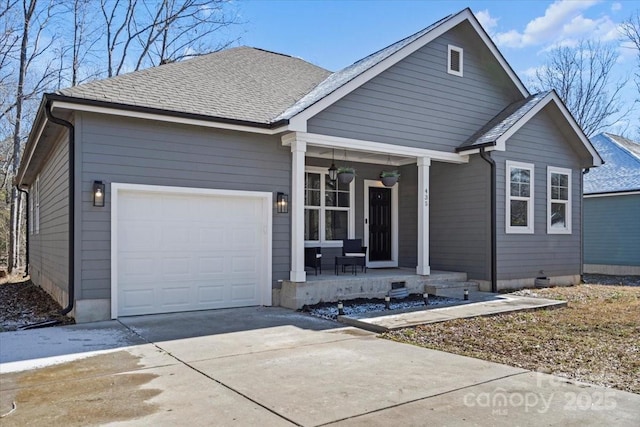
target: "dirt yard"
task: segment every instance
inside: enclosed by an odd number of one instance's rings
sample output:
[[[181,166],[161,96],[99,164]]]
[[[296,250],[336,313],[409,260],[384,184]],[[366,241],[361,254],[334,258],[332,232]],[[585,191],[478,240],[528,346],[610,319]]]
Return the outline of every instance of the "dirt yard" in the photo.
[[[640,287],[584,284],[579,286],[563,288],[559,287],[519,291],[520,295],[535,296],[568,301],[568,308],[515,313],[488,317],[466,319],[409,328],[384,334],[385,338],[545,373],[553,374],[589,383],[610,387],[640,394]]]

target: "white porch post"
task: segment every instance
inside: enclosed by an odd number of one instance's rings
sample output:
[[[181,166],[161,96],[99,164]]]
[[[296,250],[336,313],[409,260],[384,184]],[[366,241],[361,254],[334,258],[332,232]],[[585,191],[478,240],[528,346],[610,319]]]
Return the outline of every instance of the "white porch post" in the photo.
[[[429,175],[431,160],[429,157],[417,157],[418,177],[418,233],[417,237],[418,241],[418,255],[416,271],[418,275],[430,275],[429,256]]]
[[[292,162],[292,183],[291,206],[291,263],[290,280],[293,282],[306,282],[306,276],[304,268],[304,185],[306,142],[297,138],[291,142]]]

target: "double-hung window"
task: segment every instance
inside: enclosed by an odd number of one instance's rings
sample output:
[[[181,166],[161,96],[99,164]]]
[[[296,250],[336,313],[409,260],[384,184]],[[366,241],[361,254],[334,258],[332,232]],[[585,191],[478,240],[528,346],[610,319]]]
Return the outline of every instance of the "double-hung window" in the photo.
[[[547,166],[547,232],[550,234],[571,234],[571,170],[569,169]]]
[[[506,161],[506,233],[518,233],[529,234],[534,233],[534,164]]]
[[[308,168],[305,173],[305,210],[304,214],[305,226],[305,242],[312,244],[327,246],[340,245],[342,240],[352,237],[354,232],[354,180],[349,184],[343,184],[330,179],[326,169],[320,168]]]

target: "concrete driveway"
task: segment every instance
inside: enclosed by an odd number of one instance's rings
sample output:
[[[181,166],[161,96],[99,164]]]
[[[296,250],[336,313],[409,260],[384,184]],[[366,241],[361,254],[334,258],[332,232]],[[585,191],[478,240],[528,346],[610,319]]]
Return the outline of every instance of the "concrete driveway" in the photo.
[[[257,425],[268,426],[367,425],[543,425],[574,426],[595,425],[637,426],[640,419],[640,395],[569,382],[557,377],[380,339],[371,333],[278,308],[251,308],[125,318],[118,321],[0,334],[0,412],[2,425],[24,425],[36,422],[41,425]]]

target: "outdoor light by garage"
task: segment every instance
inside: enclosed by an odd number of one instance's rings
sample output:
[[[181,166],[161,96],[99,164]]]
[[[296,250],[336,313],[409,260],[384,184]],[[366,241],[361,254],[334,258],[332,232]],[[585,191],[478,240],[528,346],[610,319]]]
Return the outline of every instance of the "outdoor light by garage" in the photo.
[[[278,191],[276,200],[277,208],[277,212],[280,213],[288,213],[288,195]]]
[[[93,186],[93,206],[98,207],[105,207],[105,184],[101,181],[94,181]]]

